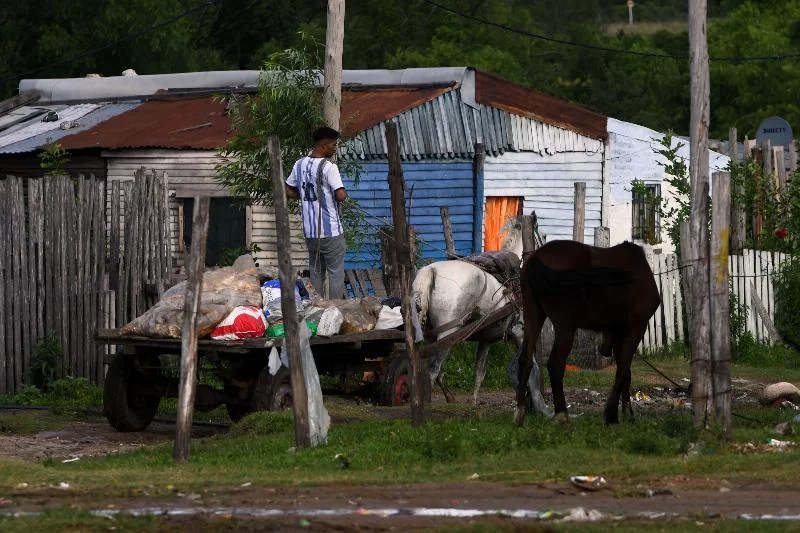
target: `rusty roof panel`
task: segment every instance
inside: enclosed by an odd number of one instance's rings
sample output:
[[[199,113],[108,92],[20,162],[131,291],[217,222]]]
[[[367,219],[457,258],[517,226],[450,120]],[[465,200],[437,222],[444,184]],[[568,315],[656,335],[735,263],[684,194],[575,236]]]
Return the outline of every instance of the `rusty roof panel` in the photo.
[[[342,93],[342,110],[341,119],[343,134],[348,137],[377,125],[419,105],[429,101],[450,90],[451,85],[434,87],[373,88],[359,89],[344,87]]]
[[[477,105],[464,102],[461,87],[448,85],[409,87],[344,87],[342,95],[342,128],[346,136],[354,138],[339,149],[342,157],[370,159],[387,157],[385,126],[389,121],[397,123],[402,158],[409,160],[432,158],[472,158],[476,141],[483,143],[487,155],[499,155],[506,151],[528,151],[546,154],[568,151],[599,152],[605,137],[606,118],[554,98],[478,73]],[[217,149],[223,147],[230,135],[230,124],[225,112],[225,104],[209,96],[174,96],[146,102],[136,109],[110,119],[89,130],[62,138],[61,145],[70,150],[93,148],[112,149],[137,148],[194,149]]]
[[[476,101],[482,104],[504,110],[510,113],[537,119],[549,124],[577,131],[595,139],[605,139],[607,135],[607,117],[593,112],[576,105],[540,92],[514,84],[502,79],[476,70]]]
[[[89,130],[62,138],[60,142],[65,149],[72,150],[96,148],[109,149],[142,148],[205,149],[215,149],[224,145],[229,137],[230,127],[225,111],[225,103],[217,101],[210,97],[192,98],[149,100],[137,108],[101,123]]]

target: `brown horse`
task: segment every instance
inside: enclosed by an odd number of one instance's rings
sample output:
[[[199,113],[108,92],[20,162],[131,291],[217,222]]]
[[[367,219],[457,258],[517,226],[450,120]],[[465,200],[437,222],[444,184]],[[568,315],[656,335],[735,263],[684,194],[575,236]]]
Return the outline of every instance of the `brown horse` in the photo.
[[[652,271],[640,246],[627,242],[608,248],[600,248],[573,241],[550,241],[524,260],[521,272],[525,336],[519,361],[519,381],[515,422],[520,425],[524,421],[528,378],[532,367],[535,347],[544,321],[549,317],[554,327],[555,339],[547,365],[552,388],[555,414],[563,413],[566,418],[567,410],[563,387],[563,378],[567,359],[577,327],[604,333],[603,351],[607,356],[612,348],[617,364],[615,381],[605,407],[606,424],[618,423],[620,398],[624,409],[630,409],[630,367],[633,356],[646,330],[648,321],[662,301]]]

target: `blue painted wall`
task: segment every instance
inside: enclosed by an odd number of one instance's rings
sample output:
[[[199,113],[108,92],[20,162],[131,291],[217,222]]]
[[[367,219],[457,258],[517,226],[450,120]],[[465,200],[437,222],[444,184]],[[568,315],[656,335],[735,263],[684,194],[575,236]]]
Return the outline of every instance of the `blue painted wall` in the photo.
[[[412,190],[410,223],[414,225],[419,239],[426,241],[420,245],[423,259],[440,260],[445,258],[445,244],[439,206],[448,206],[453,229],[456,251],[460,255],[470,255],[473,247],[473,199],[474,195],[472,171],[472,161],[456,161],[406,162],[402,164],[406,188],[406,204]],[[345,260],[345,268],[380,268],[380,246],[376,231],[382,224],[381,220],[391,222],[391,198],[388,181],[388,161],[364,163],[358,187],[355,187],[353,180],[345,175],[344,182],[349,194],[371,215],[366,222],[369,235],[359,251],[348,250]]]

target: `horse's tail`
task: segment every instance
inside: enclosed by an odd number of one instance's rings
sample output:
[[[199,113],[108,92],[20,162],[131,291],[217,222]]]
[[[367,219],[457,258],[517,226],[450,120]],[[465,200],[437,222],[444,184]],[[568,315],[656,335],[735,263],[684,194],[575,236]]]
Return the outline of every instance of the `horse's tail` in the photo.
[[[526,276],[531,289],[538,294],[552,293],[592,287],[611,285],[622,285],[631,281],[629,275],[624,269],[609,267],[593,267],[584,269],[566,270],[559,270],[551,269],[535,257],[529,261]]]
[[[434,288],[435,278],[435,270],[431,264],[418,270],[417,274],[413,282],[413,290],[415,297],[415,301],[418,311],[420,325],[424,331],[428,318],[428,311],[430,303],[430,295]]]

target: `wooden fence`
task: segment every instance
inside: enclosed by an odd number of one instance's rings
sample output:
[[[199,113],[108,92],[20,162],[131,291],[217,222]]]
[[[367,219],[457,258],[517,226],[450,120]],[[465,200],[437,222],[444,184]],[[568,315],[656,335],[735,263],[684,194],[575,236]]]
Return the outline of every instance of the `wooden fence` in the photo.
[[[111,181],[109,232],[109,278],[107,299],[111,316],[108,320],[108,327],[119,327],[140,315],[157,301],[169,284],[171,252],[169,225],[169,203],[166,173],[147,172],[142,166],[135,174],[133,181]]]
[[[52,334],[60,340],[64,356],[59,370],[61,375],[82,376],[96,382],[102,380],[103,368],[98,349],[92,339],[101,311],[105,252],[103,215],[104,207],[104,181],[79,176],[75,179],[64,176],[41,178],[22,178],[8,177],[0,182],[0,234],[4,242],[0,250],[0,393],[12,393],[27,381],[37,346],[42,339]]]
[[[0,181],[0,311],[0,394],[12,393],[29,381],[37,347],[44,338],[52,334],[59,340],[63,355],[58,375],[86,378],[95,383],[102,383],[104,375],[104,357],[113,347],[104,349],[93,342],[97,327],[109,328],[121,326],[140,314],[160,297],[169,281],[170,259],[166,176],[140,169],[131,181],[113,183],[109,204],[110,218],[106,219],[106,181],[83,177],[7,178]]]
[[[775,308],[773,277],[779,266],[789,259],[789,255],[776,252],[745,249],[741,255],[732,255],[729,259],[729,271],[734,293],[739,303],[747,306],[746,330],[760,342],[770,342],[774,341],[771,331],[773,327]],[[680,267],[674,254],[665,255],[661,254],[656,255],[648,254],[648,259],[661,292],[662,304],[651,319],[640,348],[646,350],[658,349],[678,340],[684,339],[684,317],[682,311],[682,295],[680,289]]]

